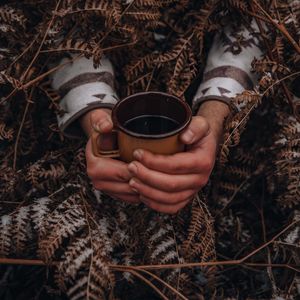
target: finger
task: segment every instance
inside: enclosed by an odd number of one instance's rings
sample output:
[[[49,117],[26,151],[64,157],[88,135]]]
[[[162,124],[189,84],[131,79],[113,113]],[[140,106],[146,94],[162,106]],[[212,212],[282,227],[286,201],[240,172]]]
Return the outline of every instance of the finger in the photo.
[[[197,117],[193,117],[191,122],[188,127],[180,136],[181,141],[186,144],[194,144],[201,140],[204,137],[209,134],[209,124],[205,118],[200,116],[195,116]]]
[[[170,174],[198,174],[202,172],[210,171],[214,163],[214,156],[210,153],[204,153],[204,150],[199,147],[187,152],[182,152],[172,155],[164,155],[154,154],[148,151],[140,149],[134,151],[134,158],[148,168],[154,170]]]
[[[107,194],[111,197],[116,200],[117,200],[128,203],[132,204],[136,204],[141,203],[141,201],[138,195],[135,196],[123,194],[116,194],[110,193],[112,194]]]
[[[93,180],[99,180],[103,179],[107,181],[115,181],[128,182],[132,176],[129,171],[127,164],[121,161],[108,158],[103,158],[94,156],[92,151],[91,140],[89,140],[86,147],[86,154],[87,168],[88,176]]]
[[[129,185],[141,195],[147,198],[153,199],[153,201],[163,204],[167,204],[168,205],[173,204],[177,204],[185,201],[197,192],[194,190],[187,190],[175,193],[169,193],[155,189],[147,185],[146,185],[137,179],[136,178],[132,178],[129,183]]]
[[[149,169],[140,163],[136,161],[129,164],[128,168],[132,175],[137,178],[145,184],[162,191],[169,192],[178,192],[189,189],[199,189],[207,184],[208,176],[202,175],[201,173],[197,174],[173,175],[168,174]]]
[[[90,118],[91,126],[97,131],[101,133],[106,133],[110,132],[113,128],[113,123],[111,119],[111,111],[106,109],[97,109],[93,111],[92,110]]]
[[[153,199],[147,198],[143,196],[140,196],[140,200],[147,206],[152,209],[159,212],[169,214],[175,214],[184,207],[190,202],[192,198],[178,204],[174,205],[169,205],[163,204],[153,201]]]
[[[131,195],[137,195],[138,193],[132,189],[128,183],[124,183],[113,181],[115,182],[109,181],[93,181],[93,185],[95,189],[100,190],[106,193],[122,194]]]

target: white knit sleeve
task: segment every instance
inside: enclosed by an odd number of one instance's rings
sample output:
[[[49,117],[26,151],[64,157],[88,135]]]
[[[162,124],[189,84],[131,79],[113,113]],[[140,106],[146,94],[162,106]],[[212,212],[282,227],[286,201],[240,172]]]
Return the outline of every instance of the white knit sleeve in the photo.
[[[208,56],[206,67],[203,76],[203,80],[199,87],[193,100],[193,106],[195,110],[204,102],[212,99],[219,100],[231,106],[231,99],[245,90],[253,89],[257,80],[255,74],[251,70],[251,63],[254,58],[259,58],[262,54],[262,48],[261,43],[258,37],[259,30],[256,22],[252,21],[248,27],[243,26],[236,28],[234,26],[226,27],[223,32],[216,34]],[[238,111],[242,107],[233,107]]]
[[[51,78],[52,87],[60,93],[61,97],[60,106],[63,113],[60,113],[57,117],[59,127],[66,136],[75,137],[81,133],[77,119],[90,110],[97,108],[112,108],[118,100],[118,98],[114,86],[114,73],[112,65],[108,58],[103,57],[98,68],[94,68],[92,60],[83,57],[78,59],[73,60],[72,55],[61,60],[60,64],[63,66],[54,72]]]

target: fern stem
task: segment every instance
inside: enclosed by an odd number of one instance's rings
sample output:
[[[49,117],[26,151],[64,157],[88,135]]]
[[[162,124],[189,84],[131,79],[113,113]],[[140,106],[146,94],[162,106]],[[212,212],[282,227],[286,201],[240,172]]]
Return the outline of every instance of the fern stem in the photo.
[[[131,273],[143,281],[147,284],[154,290],[155,290],[160,297],[165,300],[169,300],[155,285],[146,278],[140,274],[136,271],[131,269],[127,270],[127,271]],[[113,269],[117,271],[123,271],[121,272],[125,271],[120,268],[115,268]]]
[[[296,51],[300,54],[300,47],[298,44],[289,33],[285,27],[282,23],[281,24],[279,19],[278,22],[271,17],[256,0],[253,0],[254,4],[262,11],[273,25],[285,36],[292,45]]]
[[[17,157],[18,147],[20,137],[25,121],[29,107],[29,106],[32,102],[31,101],[33,93],[33,92],[35,88],[33,87],[31,90],[29,97],[29,98],[26,99],[27,101],[23,115],[19,129],[17,133],[14,149],[13,164],[13,170],[16,170]]]
[[[28,66],[26,70],[21,77],[20,81],[21,80],[22,81],[27,78],[26,77],[29,71],[33,64],[36,60],[41,51],[42,47],[43,46],[49,31],[53,23],[56,16],[53,14],[51,19],[48,25],[42,40],[36,52],[34,57],[31,62]],[[55,12],[57,12],[58,9],[61,2],[61,0],[59,0],[55,8]]]
[[[53,262],[49,264],[46,264],[43,260],[31,259],[22,259],[4,258],[0,258],[0,265],[18,265],[37,266],[54,266],[58,265],[58,262]]]

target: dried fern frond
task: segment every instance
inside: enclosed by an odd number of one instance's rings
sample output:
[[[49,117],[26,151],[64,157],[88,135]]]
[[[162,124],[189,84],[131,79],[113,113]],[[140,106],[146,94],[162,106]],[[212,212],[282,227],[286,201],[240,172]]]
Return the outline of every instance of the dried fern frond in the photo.
[[[7,215],[3,215],[1,218],[0,231],[0,255],[1,257],[5,257],[9,255],[12,245],[12,220],[11,216]]]
[[[80,205],[77,203],[79,199],[75,197],[70,197],[58,206],[56,210],[51,213],[51,218],[48,218],[47,222],[45,222],[41,232],[39,247],[39,252],[41,257],[46,261],[50,261],[54,259],[56,250],[61,246],[63,241],[68,238],[72,236],[77,232],[83,229],[86,225],[86,221],[84,217],[84,213]]]

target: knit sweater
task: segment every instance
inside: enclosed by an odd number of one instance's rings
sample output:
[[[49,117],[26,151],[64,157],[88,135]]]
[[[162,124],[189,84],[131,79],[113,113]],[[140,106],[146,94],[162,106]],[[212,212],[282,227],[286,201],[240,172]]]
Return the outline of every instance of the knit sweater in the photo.
[[[229,105],[231,109],[240,110],[240,107],[233,107],[231,100],[238,94],[246,90],[252,89],[256,83],[256,78],[255,74],[251,72],[251,63],[254,58],[259,58],[262,54],[262,48],[258,36],[258,26],[253,20],[249,27],[242,26],[238,28],[230,27],[226,27],[223,31],[216,34],[211,48],[208,57],[201,84],[198,88],[193,100],[193,107],[195,112],[204,101],[215,100],[219,100]],[[119,99],[114,86],[115,75],[113,66],[108,58],[104,56],[101,60],[100,67],[94,68],[92,59],[88,59],[83,57],[74,60],[72,55],[63,59],[60,63],[62,67],[52,74],[52,87],[60,92],[61,98],[60,105],[64,113],[57,116],[59,127],[64,134],[71,137],[78,136],[78,124],[77,119],[84,114],[89,111],[96,108],[111,108],[116,104]]]

